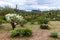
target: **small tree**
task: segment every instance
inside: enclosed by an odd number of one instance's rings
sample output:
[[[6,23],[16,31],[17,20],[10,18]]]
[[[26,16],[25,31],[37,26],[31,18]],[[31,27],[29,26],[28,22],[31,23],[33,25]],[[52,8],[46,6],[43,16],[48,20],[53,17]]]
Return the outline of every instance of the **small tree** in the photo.
[[[8,22],[11,23],[13,29],[13,31],[16,26],[16,23],[18,23],[22,21],[23,19],[23,17],[17,14],[13,14],[15,13],[11,14],[6,14],[5,17]]]

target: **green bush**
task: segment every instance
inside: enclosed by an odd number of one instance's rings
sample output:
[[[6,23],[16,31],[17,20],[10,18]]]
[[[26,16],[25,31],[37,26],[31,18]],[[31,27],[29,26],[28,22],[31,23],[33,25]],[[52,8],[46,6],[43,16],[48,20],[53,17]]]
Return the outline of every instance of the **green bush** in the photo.
[[[42,21],[41,19],[41,24],[48,24],[49,20],[47,19],[43,19]]]
[[[18,29],[20,28],[13,30],[11,32],[11,37],[14,37],[18,36],[23,37],[24,35],[24,29],[22,28]]]
[[[21,21],[21,24],[26,24],[27,22],[27,20],[23,20],[25,21]]]
[[[43,16],[37,18],[39,24],[43,24],[41,23],[44,18]]]
[[[23,31],[25,31],[25,34],[23,35],[27,36],[31,36],[32,34],[32,30],[27,28]]]
[[[57,32],[51,32],[50,36],[55,38],[59,37],[58,36]]]
[[[14,37],[19,36],[21,37],[26,36],[31,36],[32,34],[32,30],[27,28],[17,28],[19,29],[15,29],[11,31],[11,37]]]
[[[36,19],[38,19],[38,23],[41,24],[48,24],[49,20],[49,19],[43,16],[41,16]]]
[[[34,18],[26,18],[27,21],[30,22],[34,20]]]
[[[48,25],[46,24],[41,24],[40,27],[42,29],[50,29]]]
[[[22,26],[23,27],[25,23],[26,25],[27,21],[28,20],[25,20],[20,22],[20,26]]]
[[[4,16],[0,16],[0,23],[6,22],[5,21],[5,20]]]
[[[0,14],[0,19],[3,20],[4,20],[4,16],[1,16]]]
[[[19,36],[22,37],[23,37],[25,33],[24,28],[22,28],[18,30],[19,32]]]
[[[3,20],[0,19],[0,24],[3,23]]]
[[[15,30],[12,30],[11,33],[11,37],[15,37],[19,35],[19,32]]]
[[[31,24],[35,24],[33,23],[38,22],[38,19],[33,19],[32,21],[31,19]]]

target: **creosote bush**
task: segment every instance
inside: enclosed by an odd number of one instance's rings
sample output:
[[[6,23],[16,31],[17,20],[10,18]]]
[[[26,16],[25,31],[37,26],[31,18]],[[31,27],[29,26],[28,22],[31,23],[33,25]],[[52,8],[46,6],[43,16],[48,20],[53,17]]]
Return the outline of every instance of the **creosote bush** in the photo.
[[[48,24],[49,20],[48,18],[41,16],[43,17],[38,18],[37,21],[38,19],[38,24]]]
[[[50,36],[55,38],[59,37],[58,36],[57,32],[51,32]]]
[[[41,19],[41,24],[48,24],[49,20],[46,18],[42,20]]]
[[[24,35],[29,37],[30,36],[32,35],[32,30],[27,28],[24,29],[25,34]]]
[[[48,25],[46,24],[41,24],[40,27],[42,29],[50,29]]]
[[[18,28],[11,31],[11,37],[15,37],[19,36],[22,37],[27,36],[31,36],[32,34],[32,30],[27,28]]]

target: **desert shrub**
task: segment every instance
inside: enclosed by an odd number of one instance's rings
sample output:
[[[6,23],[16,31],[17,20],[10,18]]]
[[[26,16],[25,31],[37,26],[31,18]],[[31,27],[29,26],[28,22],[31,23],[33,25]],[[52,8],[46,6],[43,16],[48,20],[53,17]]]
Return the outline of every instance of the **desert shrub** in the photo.
[[[38,16],[37,20],[40,25],[41,23],[44,18],[43,16],[39,17]]]
[[[41,24],[48,24],[49,20],[47,19],[43,19],[42,21],[41,19]]]
[[[35,24],[33,23],[38,22],[38,19],[35,19],[31,21],[31,24]]]
[[[18,31],[14,30],[12,30],[11,33],[11,37],[15,37],[19,35],[18,33],[20,33]]]
[[[11,37],[15,37],[19,36],[22,37],[27,36],[31,36],[32,34],[32,30],[31,30],[27,28],[17,28],[19,29],[15,29],[11,31]]]
[[[28,20],[25,20],[20,22],[20,26],[22,26],[23,27],[25,23],[26,25],[27,21]]]
[[[56,18],[55,22],[56,20],[59,21],[60,21],[60,17],[56,17]]]
[[[23,35],[27,36],[31,36],[32,34],[32,30],[31,29],[25,28],[24,32],[25,30],[25,34]]]
[[[0,15],[0,22],[5,22],[5,17]]]
[[[58,36],[57,32],[51,32],[50,36],[55,38],[59,37]]]
[[[2,21],[0,18],[0,23],[1,25]]]
[[[25,33],[24,30],[24,28],[18,28],[14,30],[17,32],[18,36],[23,37]]]
[[[26,24],[27,22],[27,20],[25,20],[20,22],[23,24]]]
[[[41,24],[40,27],[42,29],[50,29],[48,25],[46,24]]]
[[[19,29],[12,30],[11,33],[11,37],[15,37],[18,36],[23,37],[24,35],[24,29],[22,28],[17,28]]]
[[[26,18],[27,21],[30,22],[31,18]]]
[[[1,24],[5,21],[0,19],[0,29],[3,25]]]
[[[6,21],[2,19],[0,19],[0,24],[3,23],[7,22]]]
[[[26,18],[27,21],[30,22],[35,19],[33,18]]]
[[[1,16],[0,14],[0,19],[3,20],[4,20],[4,16]]]
[[[49,19],[43,16],[41,16],[36,19],[38,19],[38,23],[41,24],[48,24],[49,20]]]
[[[26,20],[29,22],[31,22],[31,24],[34,24],[34,22],[38,21],[34,18],[27,18]]]

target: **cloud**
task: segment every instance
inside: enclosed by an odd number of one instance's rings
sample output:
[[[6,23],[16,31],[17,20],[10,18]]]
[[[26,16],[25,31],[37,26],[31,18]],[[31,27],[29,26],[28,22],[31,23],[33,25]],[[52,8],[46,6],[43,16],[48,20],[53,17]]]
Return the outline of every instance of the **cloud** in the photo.
[[[13,5],[11,3],[0,1],[0,5],[2,6],[3,5]]]
[[[56,9],[60,9],[60,0],[0,0],[0,6],[9,5],[10,5],[10,6],[15,8],[16,4],[18,5],[18,9],[28,10],[37,9],[43,10]]]
[[[8,2],[0,1],[0,6],[4,7],[5,6],[9,6],[14,7],[14,4]]]

